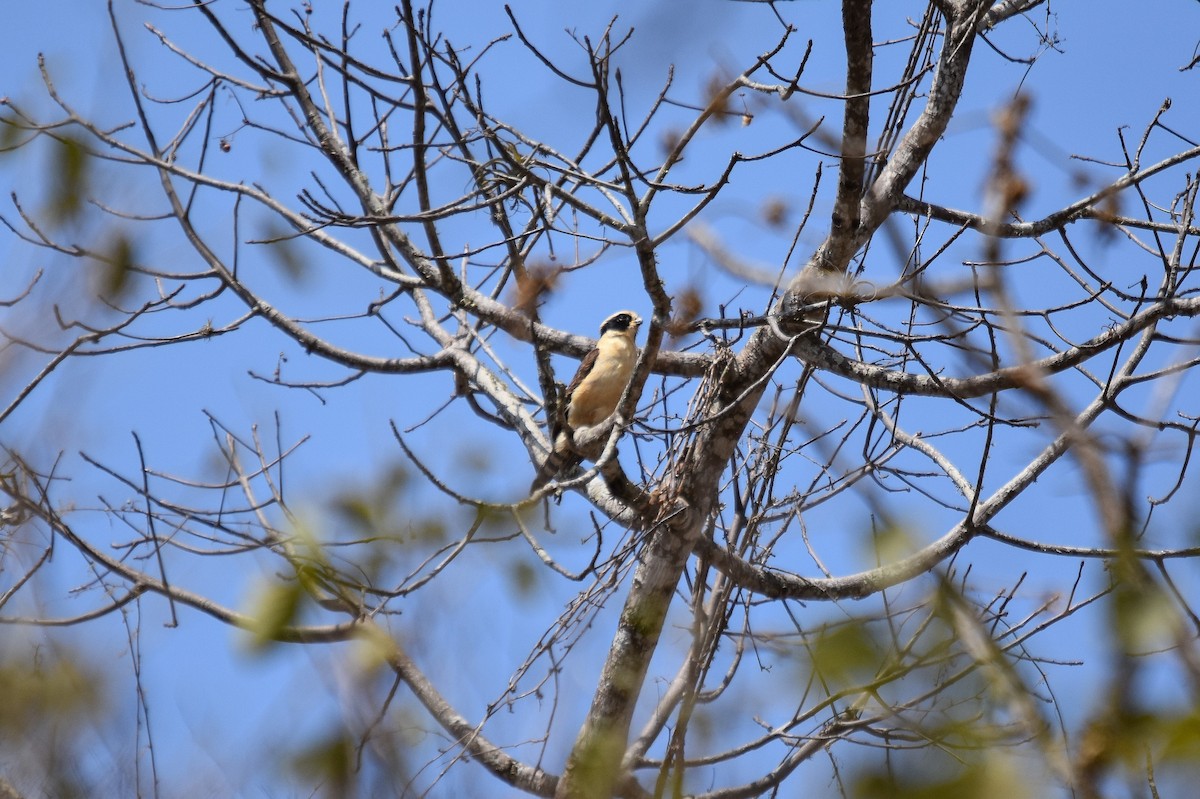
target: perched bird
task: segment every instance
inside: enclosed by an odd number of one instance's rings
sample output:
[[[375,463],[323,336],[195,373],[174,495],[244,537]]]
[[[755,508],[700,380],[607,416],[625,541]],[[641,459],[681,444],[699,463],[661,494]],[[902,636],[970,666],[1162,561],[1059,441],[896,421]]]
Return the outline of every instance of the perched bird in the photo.
[[[538,490],[564,471],[578,464],[583,459],[574,450],[573,437],[576,430],[597,425],[612,415],[629,382],[637,357],[636,333],[643,320],[633,311],[620,311],[608,317],[600,326],[600,336],[595,347],[585,356],[564,395],[561,418],[565,424],[565,430],[552,421],[552,450],[540,468],[531,486],[530,492]]]

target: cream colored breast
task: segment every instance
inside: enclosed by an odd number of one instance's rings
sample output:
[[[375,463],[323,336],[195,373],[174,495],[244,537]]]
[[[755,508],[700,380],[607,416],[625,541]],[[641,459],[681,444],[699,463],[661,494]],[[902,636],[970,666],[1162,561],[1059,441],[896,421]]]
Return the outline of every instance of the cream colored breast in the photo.
[[[602,350],[590,374],[576,389],[572,397],[568,422],[576,429],[595,425],[605,420],[615,409],[628,383],[636,358],[636,348],[628,341],[618,340]]]

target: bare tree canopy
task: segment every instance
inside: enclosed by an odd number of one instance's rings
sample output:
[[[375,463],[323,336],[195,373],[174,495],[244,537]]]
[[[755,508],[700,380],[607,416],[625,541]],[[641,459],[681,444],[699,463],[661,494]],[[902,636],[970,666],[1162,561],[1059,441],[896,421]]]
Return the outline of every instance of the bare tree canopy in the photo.
[[[1200,415],[1192,369],[1200,360],[1197,198],[1200,136],[1196,3],[1127,5],[990,0],[519,4],[113,0],[77,12],[58,3],[17,11],[0,103],[5,268],[0,286],[0,796],[234,795],[648,797],[1149,796],[1186,794],[1200,774],[1200,548],[1190,467]]]

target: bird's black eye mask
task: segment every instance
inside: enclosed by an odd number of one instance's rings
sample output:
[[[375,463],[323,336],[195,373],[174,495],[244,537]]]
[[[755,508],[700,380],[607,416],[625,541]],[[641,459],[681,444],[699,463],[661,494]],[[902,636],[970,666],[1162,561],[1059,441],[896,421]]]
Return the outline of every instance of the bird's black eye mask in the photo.
[[[628,314],[623,313],[615,316],[604,324],[601,329],[601,334],[610,330],[622,331],[629,328],[632,322],[632,317]]]

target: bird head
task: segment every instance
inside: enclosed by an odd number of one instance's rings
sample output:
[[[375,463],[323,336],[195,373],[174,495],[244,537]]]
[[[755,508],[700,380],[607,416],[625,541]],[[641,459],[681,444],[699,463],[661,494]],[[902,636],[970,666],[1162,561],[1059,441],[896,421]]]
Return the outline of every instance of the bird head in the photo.
[[[643,320],[633,311],[624,310],[616,312],[604,320],[600,328],[601,336],[611,331],[617,333],[627,333],[631,336],[635,335]]]

